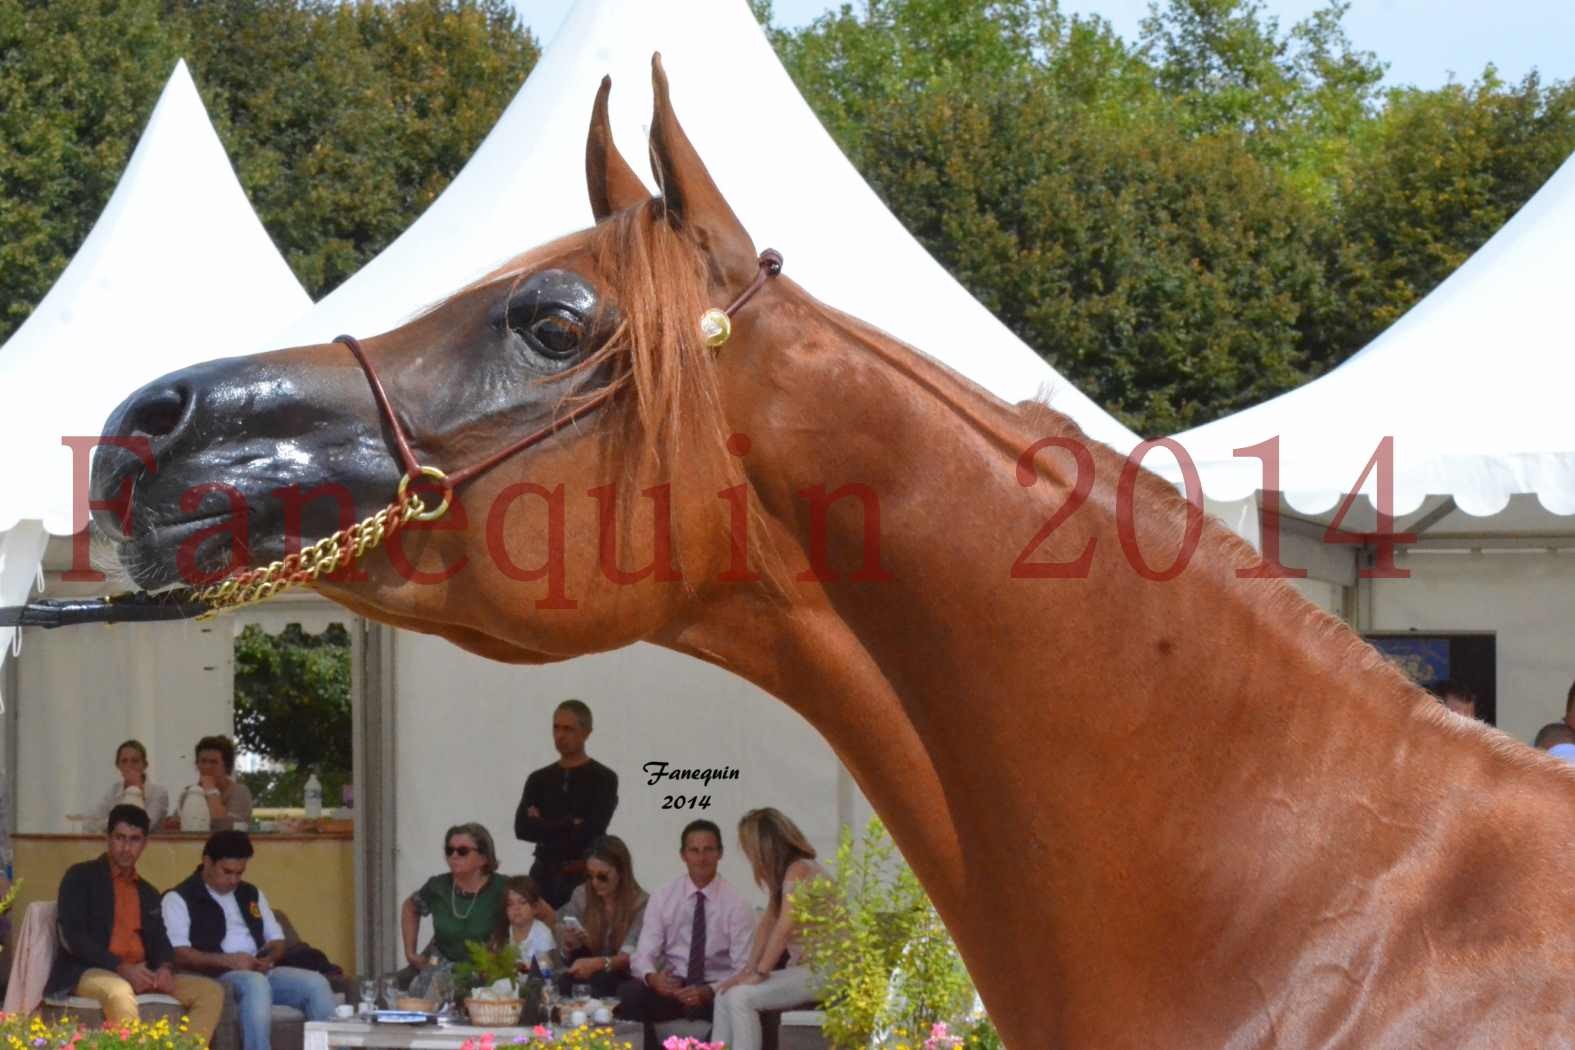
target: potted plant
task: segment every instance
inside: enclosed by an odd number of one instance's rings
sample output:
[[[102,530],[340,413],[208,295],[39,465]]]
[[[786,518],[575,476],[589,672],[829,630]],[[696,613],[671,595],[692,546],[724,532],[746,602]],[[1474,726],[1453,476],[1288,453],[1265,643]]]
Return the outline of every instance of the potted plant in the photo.
[[[468,959],[454,967],[454,978],[457,997],[462,998],[472,1022],[479,1026],[513,1026],[518,1022],[522,1004],[518,991],[517,951],[512,944],[506,943],[493,947],[474,940],[466,943]]]

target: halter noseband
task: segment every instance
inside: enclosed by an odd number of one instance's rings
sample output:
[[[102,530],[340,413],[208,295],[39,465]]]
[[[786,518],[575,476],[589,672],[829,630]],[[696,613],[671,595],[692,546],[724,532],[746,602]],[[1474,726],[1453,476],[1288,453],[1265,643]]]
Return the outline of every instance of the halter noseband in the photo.
[[[392,431],[396,453],[404,472],[397,490],[398,502],[402,504],[409,498],[409,486],[419,478],[429,478],[442,489],[442,501],[434,508],[421,510],[411,515],[413,520],[432,521],[446,514],[457,486],[483,473],[504,460],[544,440],[578,419],[601,407],[612,395],[612,391],[604,390],[546,425],[466,467],[450,472],[417,462],[406,433],[399,421],[380,377],[357,339],[350,335],[340,335],[334,341],[347,345],[366,375],[381,416]],[[705,312],[700,321],[702,339],[710,348],[719,349],[731,335],[731,318],[761,290],[768,280],[781,272],[783,261],[781,254],[773,249],[767,249],[758,256],[756,273],[750,283],[724,311],[713,308]]]

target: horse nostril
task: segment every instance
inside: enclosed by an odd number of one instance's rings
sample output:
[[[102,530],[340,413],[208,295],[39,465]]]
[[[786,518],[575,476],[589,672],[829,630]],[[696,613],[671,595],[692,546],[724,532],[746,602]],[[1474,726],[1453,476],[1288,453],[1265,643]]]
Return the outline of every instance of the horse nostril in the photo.
[[[152,438],[168,437],[179,429],[187,415],[188,408],[191,402],[190,390],[183,384],[147,390],[129,408],[124,425],[128,433],[145,435]]]

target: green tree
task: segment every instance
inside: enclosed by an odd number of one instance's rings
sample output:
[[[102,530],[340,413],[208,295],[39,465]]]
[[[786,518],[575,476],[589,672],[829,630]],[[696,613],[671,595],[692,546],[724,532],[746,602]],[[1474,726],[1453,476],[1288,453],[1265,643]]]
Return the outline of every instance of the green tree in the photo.
[[[1139,36],[1144,55],[1154,63],[1155,82],[1183,130],[1196,134],[1217,134],[1231,131],[1243,135],[1255,154],[1281,167],[1310,192],[1327,195],[1344,169],[1349,139],[1371,116],[1385,67],[1372,53],[1354,50],[1341,24],[1350,0],[1329,0],[1326,6],[1282,33],[1278,19],[1267,15],[1260,0],[1166,0],[1163,7],[1153,2]]]
[[[862,19],[847,9],[821,19],[783,47],[790,68],[809,85],[805,92],[867,179],[906,227],[994,314],[1096,400],[1143,433],[1165,433],[1277,393],[1304,378],[1305,337],[1330,305],[1318,245],[1324,212],[1234,126],[1211,131],[1187,125],[1156,86],[1161,78],[1100,21],[1065,17],[1053,3],[947,5],[921,0],[870,3]]]
[[[496,121],[536,61],[539,48],[506,0],[415,0],[346,4],[324,0],[57,0],[48,4],[0,0],[0,292],[0,342],[9,336],[54,283],[101,213],[177,59],[187,57],[200,92],[254,208],[299,278],[315,298],[326,293],[399,235],[449,183]]]
[[[160,91],[180,53],[178,39],[161,22],[159,0],[106,3],[101,0],[59,0],[47,4],[0,0],[0,343],[9,336],[47,292],[89,232],[112,191]]]
[[[1191,137],[1161,120],[1120,125],[1063,112],[1049,96],[1006,93],[982,98],[924,97],[892,113],[870,140],[879,161],[869,172],[904,223],[989,309],[1086,392],[1142,433],[1164,434],[1270,396],[1303,379],[1304,333],[1330,302],[1317,247],[1322,213],[1231,135]]]
[[[1505,84],[1491,67],[1472,85],[1450,84],[1437,90],[1398,89],[1390,92],[1381,115],[1366,131],[1343,191],[1341,215],[1326,252],[1344,307],[1322,340],[1331,348],[1331,363],[1367,344],[1465,261],[1519,210],[1575,149],[1575,81],[1544,85],[1534,72],[1516,84]]]
[[[392,3],[342,4],[318,0],[181,0],[178,10],[189,31],[194,75],[251,202],[312,297],[325,295],[399,235],[441,193],[489,131],[534,65],[540,49],[507,0],[398,0]]]
[[[249,774],[244,777],[260,805],[297,805],[307,776],[315,771],[324,787],[324,797],[331,806],[344,784],[352,782],[351,646],[344,625],[333,624],[320,634],[306,634],[299,624],[289,624],[278,635],[269,633],[251,623],[236,637],[234,649],[234,719],[238,748],[284,765],[284,772]]]

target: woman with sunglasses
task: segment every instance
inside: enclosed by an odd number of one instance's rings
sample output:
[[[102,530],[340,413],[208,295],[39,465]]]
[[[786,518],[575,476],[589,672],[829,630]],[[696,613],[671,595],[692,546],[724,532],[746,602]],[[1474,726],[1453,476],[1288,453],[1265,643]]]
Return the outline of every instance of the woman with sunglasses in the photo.
[[[417,973],[410,990],[421,998],[438,971],[445,971],[467,959],[466,945],[470,940],[489,945],[497,944],[505,927],[505,880],[496,874],[498,865],[493,838],[485,827],[478,823],[467,823],[449,828],[444,838],[444,851],[449,871],[443,875],[434,876],[404,902],[401,915],[401,933],[406,960]],[[431,916],[434,937],[425,953],[415,950],[422,916]]]
[[[566,905],[547,920],[553,925],[565,959],[570,960],[564,983],[589,982],[596,996],[615,996],[619,983],[628,976],[630,960],[638,942],[648,897],[633,875],[631,854],[622,839],[607,834],[593,843],[586,861],[587,881],[576,887]]]

